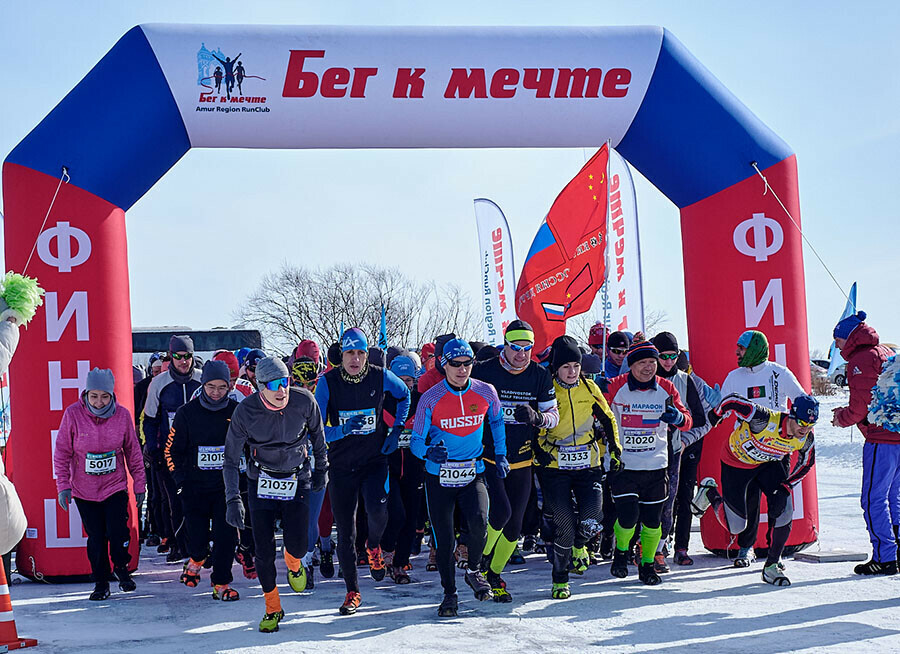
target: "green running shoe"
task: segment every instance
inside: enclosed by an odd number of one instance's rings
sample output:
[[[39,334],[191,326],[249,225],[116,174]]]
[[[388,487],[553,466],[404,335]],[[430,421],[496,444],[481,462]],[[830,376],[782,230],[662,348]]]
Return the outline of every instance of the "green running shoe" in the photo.
[[[277,632],[279,629],[279,623],[284,617],[284,610],[277,611],[279,612],[265,614],[259,625],[259,631],[265,633]]]
[[[302,565],[299,570],[295,572],[288,569],[288,579],[290,587],[296,592],[300,593],[306,589],[307,583],[307,578],[305,569]]]
[[[553,583],[552,588],[551,595],[553,599],[566,599],[570,598],[571,594],[568,582],[562,583]]]
[[[572,551],[571,571],[577,574],[582,575],[588,568],[590,564],[590,557],[586,547],[574,548],[573,546]]]

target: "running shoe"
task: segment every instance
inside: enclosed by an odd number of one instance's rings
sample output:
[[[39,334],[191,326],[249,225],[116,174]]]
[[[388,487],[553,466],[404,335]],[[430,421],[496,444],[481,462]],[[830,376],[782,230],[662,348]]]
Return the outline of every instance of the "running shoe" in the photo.
[[[426,566],[426,571],[432,572],[438,570],[437,561],[437,553],[435,548],[431,546],[429,553],[428,560]]]
[[[90,595],[88,600],[97,601],[101,601],[110,597],[110,590],[108,582],[97,582],[94,589]]]
[[[346,595],[345,600],[339,609],[340,615],[350,615],[355,614],[361,603],[361,596],[359,592],[350,591]]]
[[[241,565],[244,577],[252,580],[258,577],[255,566],[254,558],[250,552],[243,547],[239,546],[236,551],[235,556],[236,561]]]
[[[169,539],[167,538],[162,538],[159,542],[157,549],[157,553],[165,553],[169,552],[170,548]]]
[[[232,588],[227,584],[222,584],[218,585],[213,585],[213,591],[212,596],[214,600],[219,600],[226,602],[237,601],[240,597],[238,591]]]
[[[754,554],[751,548],[742,548],[739,549],[736,559],[733,561],[733,566],[737,568],[745,568],[749,567],[754,559]]]
[[[897,561],[878,562],[873,559],[865,563],[854,566],[854,574],[869,576],[876,575],[894,575],[898,573]]]
[[[609,560],[613,558],[614,542],[614,534],[604,532],[600,539],[599,548],[598,552],[603,560]]]
[[[502,579],[501,575],[492,571],[488,571],[486,575],[486,579],[490,587],[493,594],[493,601],[499,603],[510,603],[512,600],[511,594],[508,592],[506,582]]]
[[[458,595],[454,593],[452,594],[445,594],[443,599],[438,608],[438,617],[457,617],[458,613]]]
[[[123,592],[131,592],[136,590],[136,584],[128,570],[125,568],[116,568],[114,573],[119,583],[118,584],[120,588]]]
[[[586,547],[574,548],[572,548],[571,572],[582,576],[588,568],[590,563],[590,559]]]
[[[684,566],[688,566],[693,565],[694,561],[688,554],[686,549],[679,549],[675,551],[674,560],[677,565]]]
[[[373,549],[367,548],[367,561],[370,571],[371,577],[376,581],[380,581],[384,579],[386,572],[385,562],[382,555],[382,551],[380,546]]]
[[[764,567],[762,573],[762,579],[764,582],[775,586],[782,587],[790,586],[791,582],[778,567],[777,562]]]
[[[669,573],[670,569],[666,562],[665,556],[661,553],[657,553],[654,558],[653,566],[655,573],[660,574]]]
[[[191,588],[195,587],[199,584],[202,562],[197,562],[192,559],[190,559],[184,563],[183,572],[180,578],[180,582],[186,586]]]
[[[391,566],[388,570],[391,578],[397,585],[403,585],[411,583],[411,579],[405,567],[395,566]]]
[[[322,550],[319,568],[321,575],[325,578],[331,578],[334,576],[335,570],[333,559],[333,550],[323,551]]]
[[[288,579],[290,587],[296,592],[303,592],[307,586],[307,582],[306,569],[301,565],[298,571],[288,570]]]
[[[491,586],[480,571],[467,570],[464,577],[466,584],[470,586],[476,598],[480,601],[485,601],[493,598]]]
[[[552,583],[551,597],[554,599],[566,599],[570,598],[571,594],[570,588],[568,582],[562,583]]]
[[[515,565],[520,565],[525,563],[525,558],[518,546],[517,546],[509,559],[509,563]]]
[[[468,560],[468,553],[467,546],[462,543],[458,543],[456,549],[454,553],[455,558],[457,567],[461,569],[467,568]]]
[[[655,570],[654,566],[654,562],[642,562],[639,567],[638,572],[640,581],[646,585],[650,585],[651,586],[661,584],[661,579]]]
[[[312,564],[306,567],[306,590],[313,590],[315,587],[315,569]]]
[[[628,552],[621,550],[615,547],[610,572],[612,576],[619,578],[625,578],[628,574],[628,569],[627,562]]]
[[[529,553],[535,552],[536,536],[532,535],[525,535],[523,539],[522,550]]]
[[[279,629],[279,623],[284,617],[284,611],[282,610],[272,613],[266,613],[259,624],[259,631],[265,633],[277,632]]]
[[[703,515],[709,507],[711,503],[711,499],[710,495],[711,491],[717,489],[717,482],[711,477],[705,477],[700,483],[697,491],[691,503],[691,512],[698,517]]]

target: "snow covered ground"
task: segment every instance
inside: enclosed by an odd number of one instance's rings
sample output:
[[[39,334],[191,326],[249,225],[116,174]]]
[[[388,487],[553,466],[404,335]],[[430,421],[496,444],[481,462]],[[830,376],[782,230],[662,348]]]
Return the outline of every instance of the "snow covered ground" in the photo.
[[[190,590],[177,582],[181,566],[167,565],[155,551],[142,554],[135,594],[114,593],[107,602],[88,602],[89,584],[51,586],[24,581],[10,586],[19,635],[37,638],[42,652],[254,652],[265,653],[326,651],[381,652],[583,652],[602,647],[608,652],[749,652],[756,654],[794,651],[815,652],[900,652],[900,577],[860,578],[852,573],[853,563],[812,564],[787,560],[790,588],[776,589],[761,583],[759,562],[747,570],[733,569],[727,561],[703,553],[696,533],[692,543],[696,564],[691,568],[673,570],[658,587],[643,587],[634,575],[623,581],[610,577],[607,562],[572,580],[573,598],[562,602],[549,599],[550,568],[542,556],[532,555],[526,565],[513,567],[506,576],[515,602],[505,605],[475,602],[460,578],[460,618],[440,621],[434,612],[441,595],[437,573],[424,572],[424,555],[414,560],[414,584],[400,587],[362,577],[363,606],[355,617],[339,617],[336,609],[344,597],[341,579],[319,580],[314,591],[298,596],[290,592],[282,569],[280,585],[286,616],[277,634],[260,634],[256,629],[264,607],[261,588],[242,578],[236,565],[241,600],[234,603],[213,602],[206,587]],[[870,552],[858,499],[862,440],[858,431],[830,427],[831,409],[847,400],[845,395],[824,399],[817,436],[822,549],[842,548]]]

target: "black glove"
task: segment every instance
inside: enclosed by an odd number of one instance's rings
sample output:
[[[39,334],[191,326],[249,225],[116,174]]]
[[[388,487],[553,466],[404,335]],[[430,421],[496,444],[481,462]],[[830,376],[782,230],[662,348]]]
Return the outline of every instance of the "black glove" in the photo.
[[[534,445],[534,460],[539,466],[548,467],[552,464],[554,458],[552,453],[537,445]],[[554,446],[551,446],[551,450],[557,450],[558,448]]]
[[[324,489],[326,484],[326,472],[317,469],[313,471],[311,478],[311,490],[314,492],[318,492]]]
[[[610,467],[609,474],[613,475],[618,473],[622,471],[624,467],[619,458],[621,453],[615,454],[612,452],[610,452]]]
[[[227,501],[226,508],[226,523],[240,530],[245,529],[245,513],[243,504],[240,497],[235,497]]]
[[[605,376],[601,376],[594,379],[595,382],[603,394],[608,393],[609,380]]]
[[[525,404],[521,404],[516,406],[514,410],[514,417],[517,423],[527,424],[536,427],[541,427],[543,420],[543,418],[540,412],[536,411],[529,405]]]

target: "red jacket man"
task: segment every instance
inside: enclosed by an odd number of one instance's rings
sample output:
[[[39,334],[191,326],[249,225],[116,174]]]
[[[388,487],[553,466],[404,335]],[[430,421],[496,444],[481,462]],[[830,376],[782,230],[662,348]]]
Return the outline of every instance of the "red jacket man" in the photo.
[[[867,417],[873,387],[882,371],[882,364],[893,354],[887,347],[880,345],[879,337],[875,329],[864,322],[866,312],[861,312],[855,316],[845,319],[857,323],[845,337],[840,337],[842,321],[835,330],[835,340],[843,358],[847,361],[846,374],[850,391],[849,406],[834,410],[833,425],[841,427],[850,427],[856,424],[868,443],[900,443],[900,433],[888,431],[877,425],[869,424]]]

